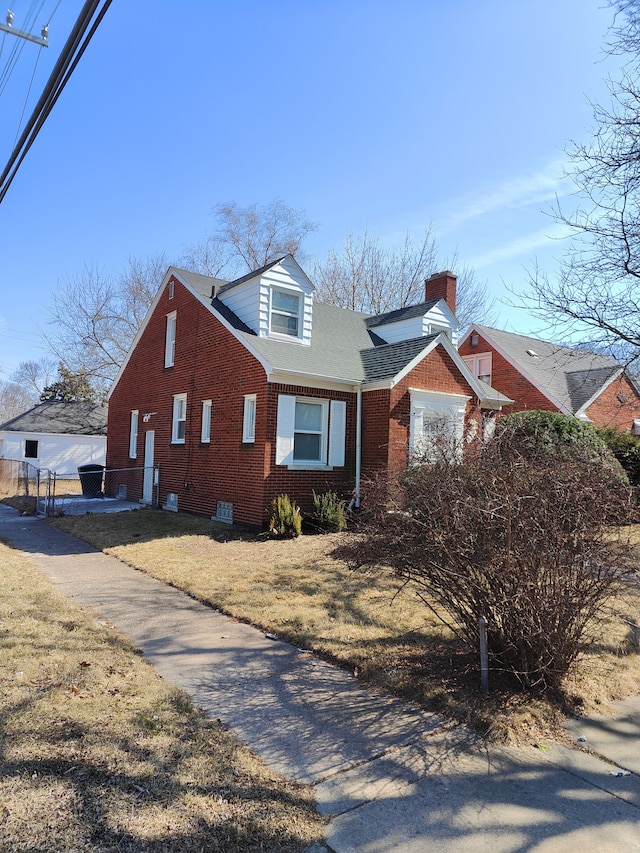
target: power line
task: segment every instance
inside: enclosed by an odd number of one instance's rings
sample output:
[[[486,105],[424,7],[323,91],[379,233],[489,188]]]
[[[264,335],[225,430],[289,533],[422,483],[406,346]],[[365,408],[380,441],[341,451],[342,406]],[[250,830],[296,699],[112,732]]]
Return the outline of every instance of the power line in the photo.
[[[84,5],[40,98],[31,116],[0,177],[0,203],[2,202],[20,166],[76,67],[111,3],[111,0],[87,0]]]

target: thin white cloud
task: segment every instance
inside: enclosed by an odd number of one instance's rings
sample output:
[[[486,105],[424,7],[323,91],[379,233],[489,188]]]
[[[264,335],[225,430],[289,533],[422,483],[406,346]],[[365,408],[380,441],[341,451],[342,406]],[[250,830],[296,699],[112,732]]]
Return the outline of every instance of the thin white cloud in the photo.
[[[462,202],[460,208],[453,214],[440,233],[451,232],[465,222],[495,211],[511,209],[543,204],[568,193],[572,187],[571,183],[564,175],[565,160],[557,159],[548,164],[545,168],[533,174],[508,180],[497,186],[486,193],[470,201]]]
[[[476,257],[469,260],[469,265],[476,270],[523,255],[527,255],[542,247],[549,247],[553,241],[562,240],[574,232],[567,226],[559,223],[548,228],[534,232],[492,249]]]

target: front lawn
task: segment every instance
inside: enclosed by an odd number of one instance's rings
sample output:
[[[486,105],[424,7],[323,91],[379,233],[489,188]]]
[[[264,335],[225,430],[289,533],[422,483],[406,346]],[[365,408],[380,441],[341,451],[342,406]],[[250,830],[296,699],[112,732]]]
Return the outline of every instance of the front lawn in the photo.
[[[28,558],[0,541],[0,653],[0,851],[39,851],[174,853],[200,850],[299,853],[323,837],[324,822],[315,811],[312,788],[279,778],[219,724],[192,706],[187,696],[163,682],[125,640],[56,592]]]
[[[490,696],[481,696],[478,657],[467,652],[408,587],[400,588],[391,572],[352,571],[332,554],[350,533],[302,537],[293,540],[277,541],[242,534],[237,530],[200,518],[151,510],[139,510],[128,513],[59,518],[49,522],[135,567],[169,583],[227,613],[348,668],[359,677],[456,720],[467,722],[482,734],[497,740],[535,742],[545,737],[561,736],[560,724],[565,712],[604,711],[611,701],[640,692],[640,659],[629,625],[630,614],[639,614],[640,590],[633,586],[609,607],[606,619],[596,627],[596,642],[565,680],[564,695],[535,700],[522,690],[513,678],[495,671],[490,674]]]

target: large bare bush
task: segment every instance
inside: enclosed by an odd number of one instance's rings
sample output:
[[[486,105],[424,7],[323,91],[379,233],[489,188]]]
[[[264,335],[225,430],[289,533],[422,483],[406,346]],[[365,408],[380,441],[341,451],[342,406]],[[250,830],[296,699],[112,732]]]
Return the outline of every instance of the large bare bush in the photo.
[[[351,550],[351,559],[361,565],[390,565],[405,582],[413,585],[422,599],[466,643],[477,649],[479,617],[486,616],[492,665],[515,673],[526,687],[541,691],[559,686],[566,672],[593,637],[593,623],[627,571],[627,550],[621,528],[615,526],[628,508],[629,488],[615,461],[593,462],[578,454],[572,458],[565,453],[523,454],[506,451],[522,441],[516,430],[508,424],[493,441],[464,463],[415,464],[393,482],[380,479],[369,484],[360,525],[361,539]]]

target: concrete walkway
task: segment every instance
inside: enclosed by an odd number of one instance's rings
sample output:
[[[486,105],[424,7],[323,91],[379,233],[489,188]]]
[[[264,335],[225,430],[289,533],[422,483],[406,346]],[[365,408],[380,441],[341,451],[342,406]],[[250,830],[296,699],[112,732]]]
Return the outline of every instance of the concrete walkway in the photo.
[[[130,638],[163,677],[190,693],[195,703],[226,724],[273,768],[289,778],[314,784],[319,810],[329,817],[325,845],[313,853],[386,853],[539,851],[543,853],[640,851],[640,704],[623,709],[619,721],[581,721],[572,734],[603,757],[556,744],[549,751],[486,747],[461,728],[375,690],[362,687],[350,675],[250,627],[227,618],[183,594],[41,522],[0,506],[0,537],[28,554],[65,595],[90,608]]]

